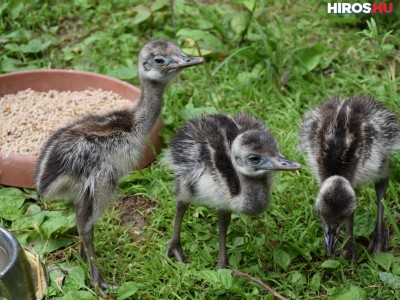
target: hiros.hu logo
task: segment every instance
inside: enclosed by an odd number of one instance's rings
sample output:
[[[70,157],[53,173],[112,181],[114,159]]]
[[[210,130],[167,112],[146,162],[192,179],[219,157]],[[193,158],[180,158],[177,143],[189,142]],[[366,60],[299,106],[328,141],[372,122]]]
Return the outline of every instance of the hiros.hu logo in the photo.
[[[391,13],[393,10],[393,3],[389,2],[376,2],[372,3],[327,3],[327,12],[330,14],[334,13],[335,14],[344,14],[348,13],[349,14],[354,13],[358,14],[359,13],[369,14],[384,13]]]

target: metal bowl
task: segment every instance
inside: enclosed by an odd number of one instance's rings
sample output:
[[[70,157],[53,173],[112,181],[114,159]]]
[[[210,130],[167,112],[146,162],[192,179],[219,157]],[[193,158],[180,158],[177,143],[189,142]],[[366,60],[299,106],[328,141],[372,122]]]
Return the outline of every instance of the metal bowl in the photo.
[[[0,226],[0,296],[4,297],[10,300],[35,300],[36,298],[34,282],[30,265],[24,251],[21,247],[16,238],[8,231]]]

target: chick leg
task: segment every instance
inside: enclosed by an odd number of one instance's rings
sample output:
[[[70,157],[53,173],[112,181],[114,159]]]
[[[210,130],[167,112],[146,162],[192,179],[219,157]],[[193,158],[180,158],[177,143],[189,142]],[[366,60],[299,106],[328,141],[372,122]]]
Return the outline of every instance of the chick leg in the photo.
[[[175,257],[175,259],[179,262],[184,262],[184,257],[185,259],[186,255],[183,250],[181,244],[180,236],[181,226],[184,215],[186,211],[189,206],[189,203],[177,200],[176,207],[176,213],[172,238],[169,243],[167,247],[167,251],[166,255],[169,257]]]
[[[376,226],[369,244],[368,249],[374,255],[378,254],[376,253],[387,251],[388,247],[387,233],[386,230],[383,217],[384,213],[384,209],[382,201],[385,197],[387,188],[389,183],[389,178],[376,182],[375,187],[377,199],[377,217]]]
[[[87,263],[87,257],[85,247],[84,248],[83,243],[81,243],[79,249],[80,255],[85,263],[86,261]]]
[[[345,245],[343,254],[347,259],[351,259],[353,262],[357,262],[357,258],[355,248],[354,236],[353,232],[354,222],[354,213],[347,219],[346,224],[346,234],[347,240],[346,245]]]
[[[99,270],[95,264],[96,257],[93,240],[94,240],[94,221],[92,209],[89,201],[93,200],[89,198],[86,198],[82,205],[77,206],[76,212],[77,226],[78,233],[82,242],[82,246],[80,250],[83,259],[86,260],[89,266],[91,277],[91,283],[92,287],[96,287],[98,284],[99,292],[101,297],[106,297],[106,293],[102,290],[109,289],[114,289],[115,287],[105,283]]]
[[[229,264],[227,259],[226,250],[226,239],[228,227],[231,219],[231,212],[223,211],[219,211],[218,214],[218,219],[219,241],[219,260],[216,268],[219,269],[225,269],[229,267]]]

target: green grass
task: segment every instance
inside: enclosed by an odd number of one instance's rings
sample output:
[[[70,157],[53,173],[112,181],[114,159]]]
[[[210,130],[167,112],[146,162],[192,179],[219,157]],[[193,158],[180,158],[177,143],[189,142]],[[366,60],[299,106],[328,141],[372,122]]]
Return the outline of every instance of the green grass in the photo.
[[[151,39],[162,38],[174,40],[192,54],[199,48],[206,59],[206,65],[186,70],[166,89],[162,137],[166,145],[179,127],[187,118],[203,110],[232,114],[239,111],[246,111],[265,121],[280,143],[282,152],[287,158],[305,162],[298,150],[298,125],[305,112],[333,95],[372,94],[400,115],[399,80],[400,71],[399,6],[393,1],[396,12],[371,18],[364,15],[327,15],[325,2],[314,0],[300,2],[288,1],[220,1],[219,5],[207,5],[207,1],[130,1],[124,0],[112,1],[31,1],[27,4],[15,0],[0,5],[0,73],[39,68],[58,68],[86,70],[116,77],[138,85],[136,57],[141,46]],[[400,205],[400,156],[396,154],[386,204],[393,216],[385,218],[390,231],[390,251],[372,259],[365,249],[376,218],[375,191],[370,187],[362,188],[358,194],[358,208],[356,214],[356,233],[359,262],[357,267],[337,255],[332,261],[325,258],[322,229],[313,205],[318,186],[306,165],[298,172],[279,173],[272,189],[272,200],[268,211],[256,217],[234,215],[227,240],[231,266],[260,279],[280,294],[291,299],[400,299],[400,238],[393,223],[399,223]],[[147,221],[142,235],[133,234],[131,225],[120,226],[122,210],[120,205],[113,205],[96,226],[95,244],[98,254],[98,263],[107,281],[123,286],[116,293],[118,299],[274,299],[256,283],[232,277],[227,271],[214,272],[219,250],[217,247],[216,212],[203,207],[191,207],[185,217],[182,232],[183,247],[189,255],[188,263],[183,265],[165,257],[166,246],[171,234],[174,215],[173,177],[158,158],[150,167],[125,178],[118,189],[119,195],[140,195],[148,199],[148,205],[132,208],[132,214],[140,214]],[[78,255],[78,239],[72,221],[59,215],[59,210],[69,216],[73,213],[58,202],[36,203],[14,189],[4,188],[0,190],[1,205],[9,207],[13,198],[12,218],[1,212],[0,225],[12,229],[22,244],[33,247],[47,261],[52,279],[66,277],[58,287],[53,281],[45,299],[92,299],[96,296],[89,287],[87,266]]]

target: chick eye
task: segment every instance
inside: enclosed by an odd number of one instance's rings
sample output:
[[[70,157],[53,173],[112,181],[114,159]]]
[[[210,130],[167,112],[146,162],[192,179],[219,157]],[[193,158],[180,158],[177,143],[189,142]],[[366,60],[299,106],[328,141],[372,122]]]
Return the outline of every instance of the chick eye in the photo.
[[[155,59],[154,57],[154,62],[159,65],[161,65],[165,64],[165,59],[162,57],[156,57]]]
[[[251,156],[247,158],[249,159],[248,160],[254,165],[260,165],[262,163],[262,159],[258,156]]]

